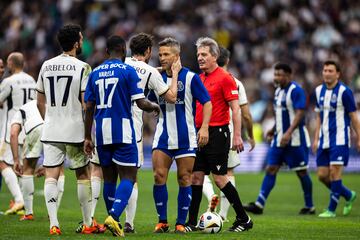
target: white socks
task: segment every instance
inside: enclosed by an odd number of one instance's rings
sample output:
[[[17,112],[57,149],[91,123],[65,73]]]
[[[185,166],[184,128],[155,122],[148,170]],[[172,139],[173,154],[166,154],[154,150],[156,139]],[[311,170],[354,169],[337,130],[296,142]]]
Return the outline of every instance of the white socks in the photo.
[[[220,204],[220,208],[219,215],[223,217],[225,219],[227,219],[227,215],[230,205],[229,201],[228,200],[223,193],[222,191],[220,194],[221,199]],[[233,176],[228,176],[228,178],[231,183],[235,188],[235,177]]]
[[[33,204],[34,186],[34,176],[32,175],[22,175],[19,179],[20,184],[21,182],[23,196],[24,200],[25,213],[26,215],[33,214]]]
[[[92,199],[91,216],[92,217],[94,217],[95,212],[97,203],[99,199],[100,195],[101,187],[101,178],[100,178],[96,176],[92,176],[91,179],[91,183]]]
[[[54,226],[55,226],[59,227],[59,223],[57,217],[57,205],[58,193],[57,180],[53,178],[47,178],[46,180],[45,178],[44,192],[47,210],[48,210],[48,214],[50,222],[50,228]]]
[[[203,188],[203,193],[206,197],[208,200],[208,202],[210,202],[212,198],[213,195],[215,194],[212,183],[209,177],[209,175],[205,175],[204,177]]]
[[[129,223],[133,228],[134,224],[134,220],[136,212],[138,195],[138,185],[136,181],[133,186],[133,189],[130,197],[128,201],[128,204],[125,209],[126,215],[126,220],[125,222]]]
[[[13,197],[16,203],[24,203],[23,196],[21,192],[17,177],[12,168],[8,167],[6,167],[1,173],[7,186]]]
[[[82,213],[83,219],[83,223],[88,226],[91,226],[92,222],[91,213],[92,201],[91,188],[91,184],[90,180],[77,180],[77,186],[78,198],[80,205]]]
[[[66,176],[63,175],[59,176],[57,183],[58,192],[57,209],[59,209],[63,194],[64,190],[65,177]]]

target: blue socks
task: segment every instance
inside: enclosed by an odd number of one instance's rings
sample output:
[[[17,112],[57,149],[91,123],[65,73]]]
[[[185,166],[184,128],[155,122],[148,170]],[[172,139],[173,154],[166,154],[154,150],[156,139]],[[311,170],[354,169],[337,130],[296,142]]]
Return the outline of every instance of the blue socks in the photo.
[[[313,207],[312,192],[312,182],[310,177],[309,174],[304,175],[306,176],[300,177],[299,177],[304,194],[305,205],[307,208],[311,208]],[[350,194],[351,196],[351,193]]]
[[[108,214],[111,209],[115,200],[116,184],[117,183],[105,182],[104,181],[103,192],[103,196],[105,203],[107,211]]]
[[[338,181],[332,181],[331,183],[331,187],[330,202],[328,208],[329,211],[335,212],[337,205],[339,201],[340,196],[342,189],[342,181],[340,180],[336,180]]]
[[[186,187],[179,187],[178,200],[178,216],[176,222],[176,224],[180,224],[185,225],[186,219],[191,201],[192,191],[191,185]]]
[[[352,195],[351,191],[342,184],[342,180],[340,179],[341,180],[332,181],[331,183],[331,187],[330,202],[328,208],[329,211],[331,211],[335,212],[340,196],[342,196],[348,201],[350,200]]]
[[[159,222],[166,222],[167,220],[167,211],[168,193],[166,184],[162,185],[154,185],[153,190],[153,196],[155,203],[155,204],[159,219]]]
[[[266,200],[271,191],[275,184],[276,179],[276,175],[274,175],[266,174],[263,180],[260,192],[256,201],[258,203],[262,205],[263,208],[265,206]]]
[[[345,201],[349,201],[351,199],[352,195],[351,191],[342,184],[342,180],[337,180],[340,181],[342,189],[341,187],[341,196],[342,196],[347,200]]]
[[[134,182],[133,182],[128,179],[122,179],[116,190],[115,195],[115,200],[112,207],[110,211],[110,215],[117,221],[119,221],[119,218],[123,211],[127,205],[133,188]]]

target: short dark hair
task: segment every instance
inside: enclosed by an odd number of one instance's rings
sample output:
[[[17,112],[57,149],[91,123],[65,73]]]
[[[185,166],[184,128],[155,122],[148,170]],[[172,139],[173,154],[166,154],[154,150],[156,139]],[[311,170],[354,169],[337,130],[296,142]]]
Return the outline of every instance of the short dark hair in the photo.
[[[59,30],[57,35],[57,39],[63,51],[70,51],[73,49],[74,45],[74,44],[80,40],[80,36],[81,28],[79,25],[75,24],[68,24],[66,25],[65,25]]]
[[[292,69],[291,68],[288,64],[280,62],[279,62],[275,64],[274,69],[277,70],[282,70],[286,73],[290,74],[292,73]]]
[[[125,56],[126,52],[126,43],[124,39],[120,36],[116,35],[111,35],[107,40],[106,45],[107,51],[109,54],[113,52],[120,54],[123,56]]]
[[[334,65],[337,72],[341,72],[340,65],[338,64],[339,63],[333,60],[328,60],[324,62],[323,66],[332,65]]]
[[[149,48],[151,48],[153,45],[153,36],[149,34],[143,33],[139,33],[131,38],[130,43],[131,54],[134,55],[144,55],[146,50]]]
[[[221,67],[225,66],[226,62],[227,63],[230,58],[230,51],[227,49],[221,46],[219,48],[220,52],[219,57],[217,59],[217,64]]]

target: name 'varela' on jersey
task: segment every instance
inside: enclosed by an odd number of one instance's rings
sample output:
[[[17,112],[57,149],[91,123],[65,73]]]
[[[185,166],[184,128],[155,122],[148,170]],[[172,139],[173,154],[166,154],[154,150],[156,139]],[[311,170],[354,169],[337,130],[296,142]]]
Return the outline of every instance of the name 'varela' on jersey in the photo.
[[[133,128],[133,120],[131,110],[131,106],[133,101],[144,98],[143,90],[138,87],[140,80],[134,68],[124,63],[119,59],[109,59],[94,69],[89,78],[89,82],[86,90],[85,97],[86,102],[90,101],[96,103],[95,119],[96,123],[96,142],[97,146],[121,143],[130,144],[136,144],[135,139],[135,132]]]
[[[167,84],[163,80],[161,75],[156,68],[153,67],[142,61],[136,60],[138,59],[131,57],[125,59],[125,63],[133,67],[136,71],[140,79],[139,87],[143,89],[145,97],[150,90],[152,90],[159,96],[163,95],[169,88]],[[141,141],[142,137],[143,119],[143,111],[137,106],[135,102],[133,103],[132,110],[133,120],[135,133],[137,142]]]
[[[62,54],[44,62],[41,68],[37,84],[37,91],[46,95],[46,110],[41,141],[46,142],[76,143],[80,143],[84,141],[84,123],[82,111],[81,93],[85,91],[89,75],[91,71],[91,67],[86,63],[66,54]]]
[[[4,109],[5,117],[2,129],[1,137],[8,143],[10,143],[10,135],[11,121],[13,117],[22,105],[35,98],[35,92],[36,84],[35,80],[31,76],[24,72],[20,72],[12,75],[2,81],[0,89],[0,102],[4,102]]]

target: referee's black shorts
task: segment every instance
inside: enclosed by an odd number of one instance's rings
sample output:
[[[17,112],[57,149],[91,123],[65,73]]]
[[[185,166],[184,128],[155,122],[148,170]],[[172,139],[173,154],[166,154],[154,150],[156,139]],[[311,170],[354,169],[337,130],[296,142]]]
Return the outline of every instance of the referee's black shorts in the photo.
[[[209,140],[208,144],[204,147],[197,149],[195,163],[192,171],[202,171],[207,175],[211,172],[217,175],[226,175],[227,171],[228,156],[230,145],[230,134],[228,124],[223,126],[209,127]]]

